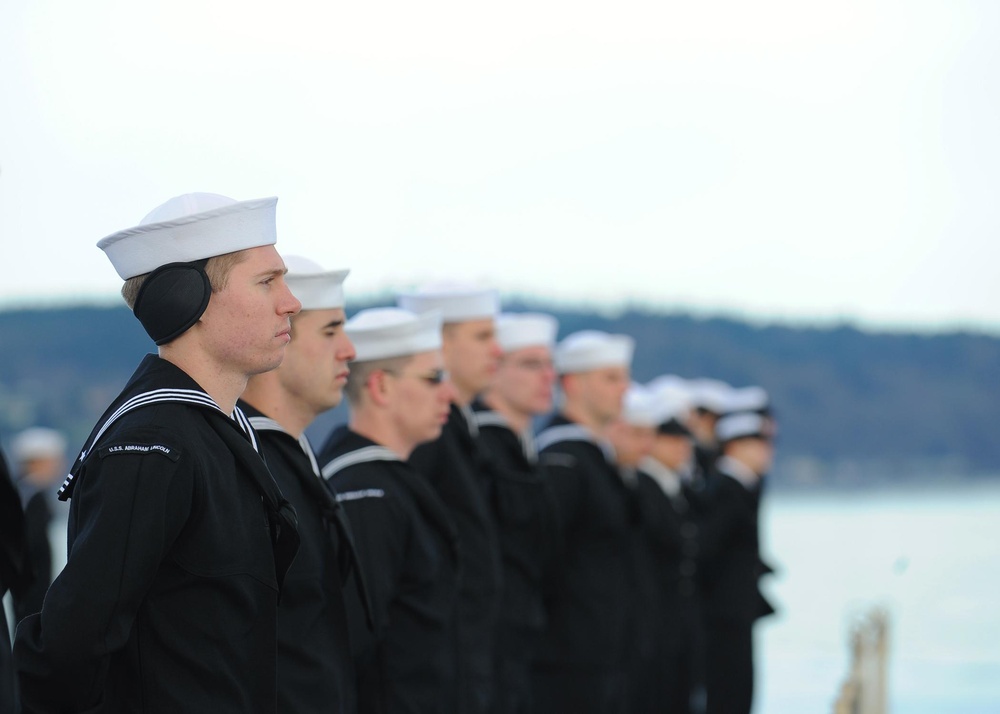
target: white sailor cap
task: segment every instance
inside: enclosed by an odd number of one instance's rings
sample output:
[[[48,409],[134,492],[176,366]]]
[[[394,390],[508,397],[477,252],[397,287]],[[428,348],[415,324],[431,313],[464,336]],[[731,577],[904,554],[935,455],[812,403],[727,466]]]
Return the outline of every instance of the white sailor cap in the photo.
[[[500,312],[500,299],[497,291],[466,283],[434,283],[425,285],[414,291],[400,293],[397,298],[397,304],[401,308],[420,314],[433,310],[439,311],[444,323],[453,323],[484,319],[495,319]]]
[[[689,434],[687,423],[692,405],[689,392],[686,387],[686,381],[675,375],[664,375],[653,380],[646,385],[651,394],[657,416],[657,425],[663,434]]]
[[[275,213],[277,198],[273,197],[239,202],[221,195],[208,193],[191,193],[172,198],[146,215],[139,225],[105,237],[97,244],[106,254],[117,272],[124,280],[148,273],[162,266],[173,263],[186,263],[256,247],[276,244]]]
[[[659,425],[659,415],[655,399],[655,395],[642,385],[637,383],[631,383],[623,398],[621,416],[622,420],[631,425],[645,427],[655,427]]]
[[[541,346],[550,348],[554,347],[558,330],[558,322],[556,318],[550,315],[541,313],[504,313],[499,316],[496,325],[496,337],[501,350],[505,353],[524,348]]]
[[[742,388],[731,389],[725,401],[726,407],[725,413],[750,412],[765,413],[769,410],[770,404],[769,394],[762,386],[749,386]]]
[[[437,310],[418,315],[410,311],[394,307],[363,309],[346,322],[345,329],[354,346],[356,354],[355,361],[359,362],[405,356],[441,349],[441,314]]]
[[[688,381],[688,387],[691,400],[693,406],[720,415],[731,411],[728,407],[730,394],[733,388],[725,382],[715,379],[701,378]]]
[[[657,396],[658,401],[673,404],[678,406],[682,405],[685,411],[690,410],[693,405],[692,395],[687,380],[677,375],[669,374],[656,377],[645,385],[647,389]]]
[[[715,435],[720,444],[742,438],[755,438],[769,440],[775,436],[776,429],[773,420],[763,415],[752,412],[740,412],[727,415],[719,419],[715,426]]]
[[[50,428],[40,427],[32,427],[17,434],[11,441],[11,457],[14,463],[23,463],[31,460],[45,458],[64,457],[67,446],[66,439],[60,432]]]
[[[630,367],[636,342],[629,336],[620,334],[611,334],[594,330],[585,330],[568,335],[557,345],[554,355],[555,368],[559,374],[579,373],[609,367]]]
[[[343,283],[350,271],[345,269],[341,270],[326,271],[317,263],[301,256],[288,255],[283,258],[288,272],[285,279],[291,292],[302,304],[302,310],[317,310],[345,308],[345,301]]]

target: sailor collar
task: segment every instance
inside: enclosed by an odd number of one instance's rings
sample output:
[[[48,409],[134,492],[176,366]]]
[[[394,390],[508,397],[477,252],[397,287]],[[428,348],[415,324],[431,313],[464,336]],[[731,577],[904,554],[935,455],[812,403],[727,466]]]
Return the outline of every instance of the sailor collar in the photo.
[[[759,477],[748,467],[741,462],[728,456],[721,456],[716,463],[716,467],[719,473],[732,479],[738,482],[748,490],[753,491],[758,487],[759,481]]]
[[[342,441],[346,439],[349,445],[354,447],[329,461],[321,470],[321,477],[328,482],[337,473],[356,464],[379,461],[404,463],[402,459],[392,450],[371,440],[344,426],[337,430],[331,438],[340,437]]]
[[[676,497],[681,491],[681,481],[682,477],[675,471],[651,456],[647,456],[642,459],[639,466],[641,470],[652,478],[666,495],[672,498]]]
[[[58,499],[64,501],[71,498],[75,480],[84,462],[111,426],[127,413],[150,405],[168,403],[181,403],[213,410],[233,420],[246,437],[255,452],[259,453],[259,445],[251,423],[239,407],[235,407],[231,414],[226,414],[218,404],[188,375],[171,363],[151,353],[144,358],[123,391],[101,418],[57,493]],[[156,385],[171,384],[179,386],[151,388]]]
[[[613,464],[617,461],[613,446],[608,442],[598,437],[585,427],[569,420],[560,415],[547,427],[538,434],[535,441],[538,451],[542,451],[557,443],[564,442],[584,442],[592,444],[600,449],[608,463]]]
[[[320,469],[314,452],[305,434],[296,437],[290,433],[275,420],[260,413],[255,413],[249,405],[247,405],[251,412],[248,418],[250,423],[256,431],[271,431],[283,433],[291,439],[297,442],[300,448],[309,460],[312,471],[318,478],[322,477]]]
[[[505,428],[516,436],[520,444],[523,454],[529,463],[535,464],[538,460],[538,448],[530,428],[521,433],[517,432],[506,418],[499,412],[490,408],[486,403],[478,400],[473,403],[472,419],[479,431],[486,427]]]

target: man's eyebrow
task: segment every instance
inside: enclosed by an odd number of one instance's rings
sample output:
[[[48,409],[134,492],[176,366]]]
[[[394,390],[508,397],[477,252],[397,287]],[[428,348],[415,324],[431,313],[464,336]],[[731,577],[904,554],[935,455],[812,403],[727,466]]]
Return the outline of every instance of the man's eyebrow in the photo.
[[[334,328],[341,327],[346,321],[342,318],[336,318],[328,322],[324,327],[324,329],[329,328]]]
[[[273,277],[283,276],[287,274],[288,270],[287,268],[273,268],[271,269],[263,270],[257,274],[256,278]]]

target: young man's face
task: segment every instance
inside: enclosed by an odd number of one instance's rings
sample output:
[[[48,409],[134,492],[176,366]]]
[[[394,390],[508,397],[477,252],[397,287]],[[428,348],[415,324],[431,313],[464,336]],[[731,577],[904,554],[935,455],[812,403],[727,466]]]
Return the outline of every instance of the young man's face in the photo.
[[[691,438],[682,434],[657,434],[653,443],[651,454],[655,459],[665,466],[675,471],[681,469],[691,462],[693,455],[693,443]]]
[[[570,375],[566,378],[575,382],[572,390],[581,407],[598,423],[609,424],[620,416],[623,398],[631,380],[629,369],[625,367],[607,367],[590,371]]]
[[[767,474],[772,469],[774,454],[773,444],[770,440],[759,438],[743,438],[731,442],[724,447],[724,453],[741,462],[748,467],[755,473],[760,476]]]
[[[714,446],[716,443],[715,432],[715,425],[718,419],[717,415],[709,411],[702,409],[694,409],[689,416],[688,425],[698,443],[707,446]]]
[[[496,371],[501,351],[496,339],[494,319],[488,318],[444,325],[442,334],[445,363],[450,373],[460,400],[466,403],[489,385]]]
[[[611,424],[606,435],[613,445],[618,463],[623,466],[635,466],[646,456],[650,453],[655,435],[655,428],[630,424],[618,419]]]
[[[220,370],[248,376],[272,370],[280,364],[290,337],[290,318],[299,311],[301,305],[288,289],[284,279],[285,265],[273,246],[262,246],[245,251],[245,258],[232,268],[225,288],[212,294],[208,306],[197,325],[200,341],[209,358]]]
[[[451,402],[454,397],[454,388],[448,380],[436,381],[443,369],[443,359],[439,350],[415,354],[398,372],[386,372],[382,378],[386,380],[386,387],[389,397],[393,419],[400,433],[408,443],[414,446],[438,438],[449,416]]]
[[[550,349],[544,346],[533,346],[507,352],[500,360],[491,388],[508,406],[524,416],[532,416],[545,413],[551,410],[553,395],[553,387],[556,377],[553,365]]]
[[[303,311],[293,319],[292,341],[285,349],[284,359],[277,371],[279,381],[286,393],[314,416],[338,405],[341,400],[349,371],[348,364],[355,356],[354,346],[343,329],[346,316],[342,308]]]

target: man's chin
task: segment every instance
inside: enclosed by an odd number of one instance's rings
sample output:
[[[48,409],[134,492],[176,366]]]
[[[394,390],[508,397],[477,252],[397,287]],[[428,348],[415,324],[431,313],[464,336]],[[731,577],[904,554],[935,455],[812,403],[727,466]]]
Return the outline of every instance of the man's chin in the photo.
[[[262,363],[259,367],[250,373],[251,376],[272,371],[278,368],[282,364],[284,356],[284,350],[282,349],[275,357]]]

